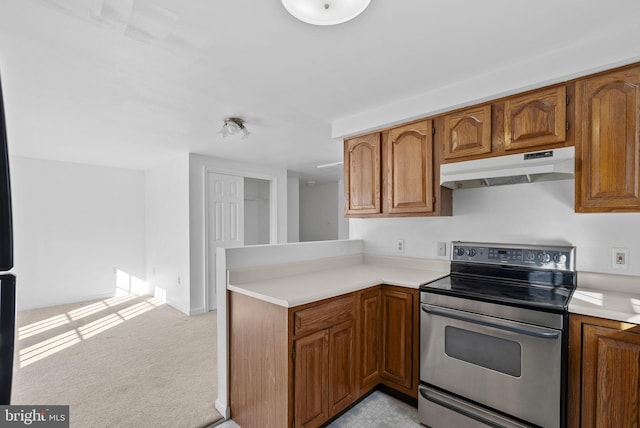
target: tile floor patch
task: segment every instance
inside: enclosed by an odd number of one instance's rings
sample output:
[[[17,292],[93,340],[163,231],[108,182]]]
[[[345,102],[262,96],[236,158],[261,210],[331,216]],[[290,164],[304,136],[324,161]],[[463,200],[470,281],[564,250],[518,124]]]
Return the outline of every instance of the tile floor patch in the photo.
[[[339,418],[330,424],[327,428],[420,428],[421,426],[418,421],[417,409],[412,406],[379,391],[375,391]],[[214,428],[238,428],[238,425],[232,421],[227,421],[219,425]]]
[[[379,391],[375,391],[357,405],[327,427],[332,428],[417,428],[421,427],[418,421],[417,409],[401,401]]]

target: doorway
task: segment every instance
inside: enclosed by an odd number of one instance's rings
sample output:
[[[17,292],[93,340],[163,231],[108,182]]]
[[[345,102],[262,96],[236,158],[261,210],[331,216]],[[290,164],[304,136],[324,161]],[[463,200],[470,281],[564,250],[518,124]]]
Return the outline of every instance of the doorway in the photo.
[[[270,181],[261,179],[245,177],[244,180],[244,245],[258,245],[270,243]]]
[[[217,248],[237,247],[246,245],[267,244],[274,242],[275,236],[273,224],[274,202],[272,197],[274,184],[273,180],[207,171],[206,184],[206,211],[205,215],[206,227],[206,274],[205,299],[208,311],[217,309],[216,276],[216,252]]]

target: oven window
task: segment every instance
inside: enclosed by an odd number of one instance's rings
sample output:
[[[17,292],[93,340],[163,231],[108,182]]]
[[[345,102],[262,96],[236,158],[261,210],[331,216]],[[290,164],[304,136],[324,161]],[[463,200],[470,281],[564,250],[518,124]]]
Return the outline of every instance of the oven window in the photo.
[[[445,327],[445,352],[448,356],[496,371],[516,377],[521,377],[521,364],[522,350],[520,344],[516,342],[450,326]]]

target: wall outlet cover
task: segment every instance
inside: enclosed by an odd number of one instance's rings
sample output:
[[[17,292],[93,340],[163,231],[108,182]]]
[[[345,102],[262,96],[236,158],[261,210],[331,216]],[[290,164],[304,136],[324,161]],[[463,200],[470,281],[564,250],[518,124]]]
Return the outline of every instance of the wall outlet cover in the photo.
[[[629,249],[625,248],[612,248],[612,265],[613,269],[628,269],[629,263]]]
[[[446,251],[446,242],[442,242],[440,240],[437,244],[437,256],[441,257],[445,257],[447,256]]]

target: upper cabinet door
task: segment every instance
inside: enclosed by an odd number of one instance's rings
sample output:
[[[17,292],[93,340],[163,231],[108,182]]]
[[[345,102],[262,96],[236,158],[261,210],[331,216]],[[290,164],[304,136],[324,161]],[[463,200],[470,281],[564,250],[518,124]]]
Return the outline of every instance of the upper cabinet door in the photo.
[[[444,158],[448,159],[491,153],[491,106],[487,105],[480,107],[475,107],[444,116],[445,146],[445,151]]]
[[[385,212],[392,213],[417,213],[432,212],[434,207],[433,194],[434,185],[433,156],[432,121],[427,120],[391,129],[388,138],[384,145],[385,163]]]
[[[543,91],[540,91],[505,101],[505,122],[504,126],[505,150],[510,150],[564,142],[566,138],[566,88],[563,86]]]
[[[625,211],[640,211],[640,67],[619,71],[577,81],[576,92],[579,125],[576,143],[576,211],[588,212]]]
[[[381,213],[381,180],[380,165],[381,145],[379,132],[359,137],[345,140],[344,149],[344,174],[345,196],[345,214],[372,214]]]

